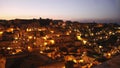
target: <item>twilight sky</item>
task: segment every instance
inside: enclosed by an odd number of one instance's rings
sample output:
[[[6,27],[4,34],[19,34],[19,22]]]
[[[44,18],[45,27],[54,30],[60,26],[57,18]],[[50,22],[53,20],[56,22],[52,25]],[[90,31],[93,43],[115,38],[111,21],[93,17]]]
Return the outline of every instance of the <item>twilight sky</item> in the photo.
[[[120,21],[120,0],[0,0],[0,19],[7,19],[24,18],[40,18],[38,17],[47,18],[55,19],[72,20],[80,21],[95,20],[105,20]]]

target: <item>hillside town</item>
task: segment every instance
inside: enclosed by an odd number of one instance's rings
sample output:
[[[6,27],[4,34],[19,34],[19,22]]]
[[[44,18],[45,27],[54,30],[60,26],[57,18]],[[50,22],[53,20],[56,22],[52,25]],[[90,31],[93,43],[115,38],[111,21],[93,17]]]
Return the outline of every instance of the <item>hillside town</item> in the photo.
[[[70,21],[56,20],[49,19],[45,19],[39,18],[41,19],[25,19],[5,20],[0,20],[0,54],[6,57],[6,62],[7,62],[6,67],[7,68],[8,68],[12,67],[12,63],[11,66],[7,61],[9,61],[9,59],[14,58],[18,58],[15,56],[21,56],[25,55],[30,56],[31,52],[32,54],[36,53],[40,55],[43,55],[50,59],[49,62],[44,64],[38,65],[38,67],[43,68],[49,64],[60,62],[64,64],[62,68],[91,68],[101,64],[115,57],[116,56],[120,55],[120,25],[116,23],[107,23],[89,22],[83,23],[75,21],[75,22]],[[23,68],[25,67],[22,67],[22,63],[19,63],[20,66],[18,67]],[[58,68],[56,67],[51,67],[54,68]],[[11,61],[13,64],[14,62]],[[22,61],[21,61],[21,62],[25,63]]]

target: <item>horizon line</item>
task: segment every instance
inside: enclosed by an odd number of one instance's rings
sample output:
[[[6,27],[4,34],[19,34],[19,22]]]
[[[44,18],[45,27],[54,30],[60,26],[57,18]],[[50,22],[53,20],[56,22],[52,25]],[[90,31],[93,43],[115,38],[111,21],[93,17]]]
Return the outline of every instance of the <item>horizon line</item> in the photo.
[[[4,18],[0,18],[0,20],[11,20],[22,19],[26,20],[25,19],[27,20],[32,19],[38,19],[43,18],[41,19],[46,19],[59,20],[68,21],[77,22],[75,21],[80,22],[94,22],[107,23],[119,23],[120,21],[120,19],[80,19],[72,20],[68,19],[56,18],[51,18],[45,17],[47,18],[43,17],[38,17],[40,18],[36,17],[31,17],[33,18],[10,18],[8,19]]]

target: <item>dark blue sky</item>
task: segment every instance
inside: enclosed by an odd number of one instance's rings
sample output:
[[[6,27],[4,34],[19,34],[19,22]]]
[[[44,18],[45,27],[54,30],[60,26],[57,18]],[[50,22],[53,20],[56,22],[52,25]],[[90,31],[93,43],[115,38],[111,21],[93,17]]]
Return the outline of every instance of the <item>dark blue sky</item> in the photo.
[[[41,17],[46,18],[58,19],[69,20],[86,21],[95,20],[109,20],[116,21],[120,20],[120,0],[0,0],[0,19],[7,19],[24,18],[37,18]]]

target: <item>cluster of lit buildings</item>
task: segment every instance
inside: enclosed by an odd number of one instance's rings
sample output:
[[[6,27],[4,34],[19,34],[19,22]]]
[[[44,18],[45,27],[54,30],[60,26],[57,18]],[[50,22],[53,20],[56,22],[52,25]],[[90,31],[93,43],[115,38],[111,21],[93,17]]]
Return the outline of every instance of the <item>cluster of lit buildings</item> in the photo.
[[[97,23],[82,23],[67,21],[65,22],[61,20],[42,19],[41,18],[39,19],[23,20],[19,19],[11,20],[8,21],[4,20],[0,20],[0,52],[9,55],[13,55],[31,52],[34,51],[39,51],[40,54],[44,54],[49,57],[56,61],[65,61],[63,62],[71,61],[75,63],[74,66],[75,67],[80,67],[84,68],[88,67],[89,68],[93,66],[98,65],[107,60],[119,54],[120,52],[120,25],[112,23],[107,24]]]

